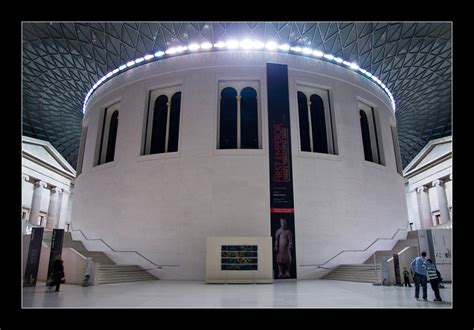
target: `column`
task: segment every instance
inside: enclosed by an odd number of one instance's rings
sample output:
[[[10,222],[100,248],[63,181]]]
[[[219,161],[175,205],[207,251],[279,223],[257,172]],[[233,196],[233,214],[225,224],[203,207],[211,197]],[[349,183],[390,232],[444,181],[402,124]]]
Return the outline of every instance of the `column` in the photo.
[[[445,188],[444,181],[438,179],[433,182],[433,185],[436,189],[439,207],[441,218],[441,223],[444,223],[449,222],[450,218]]]
[[[62,194],[62,189],[57,187],[54,187],[51,191],[49,206],[48,211],[48,215],[46,228],[50,229],[57,228],[57,227],[59,223],[59,217],[61,208]]]
[[[65,229],[65,225],[67,220],[70,220],[70,213],[67,211],[70,209],[69,204],[70,196],[70,192],[63,190],[62,195],[62,200],[60,209],[59,222],[57,228],[61,229]]]
[[[427,229],[432,227],[431,207],[430,204],[428,192],[428,188],[424,186],[423,186],[416,188],[417,196],[417,200],[419,212],[420,221],[421,229]]]
[[[42,201],[44,197],[45,191],[46,186],[47,188],[47,183],[42,181],[37,181],[34,185],[34,190],[31,209],[30,213],[29,222],[35,225],[40,225],[39,215],[40,213]]]

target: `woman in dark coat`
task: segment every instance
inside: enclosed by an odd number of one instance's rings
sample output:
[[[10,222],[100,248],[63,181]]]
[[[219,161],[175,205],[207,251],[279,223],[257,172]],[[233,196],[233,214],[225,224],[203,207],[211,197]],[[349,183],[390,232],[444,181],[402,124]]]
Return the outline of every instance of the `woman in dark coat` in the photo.
[[[62,260],[60,255],[57,255],[53,263],[53,268],[52,272],[51,277],[53,280],[53,287],[55,284],[56,288],[55,291],[58,292],[59,290],[62,278],[64,278],[64,271],[63,260]]]

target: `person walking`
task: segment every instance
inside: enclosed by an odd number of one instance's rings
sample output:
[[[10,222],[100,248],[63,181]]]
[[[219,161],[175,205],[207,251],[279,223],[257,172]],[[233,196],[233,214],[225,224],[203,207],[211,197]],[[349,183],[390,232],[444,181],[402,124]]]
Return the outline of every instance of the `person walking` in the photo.
[[[435,294],[435,298],[434,301],[437,302],[442,302],[442,300],[440,296],[439,286],[440,280],[440,276],[438,276],[439,273],[435,265],[430,258],[426,260],[427,269],[427,273],[428,279]]]
[[[60,285],[62,280],[64,277],[64,271],[63,260],[61,259],[61,255],[57,255],[53,263],[53,267],[51,275],[52,281],[53,279],[52,286],[56,286],[55,291],[59,292]]]
[[[419,297],[420,285],[422,286],[423,294],[423,300],[427,301],[427,266],[425,262],[426,252],[422,251],[421,256],[415,258],[410,264],[410,266],[415,282],[415,297],[418,301]]]

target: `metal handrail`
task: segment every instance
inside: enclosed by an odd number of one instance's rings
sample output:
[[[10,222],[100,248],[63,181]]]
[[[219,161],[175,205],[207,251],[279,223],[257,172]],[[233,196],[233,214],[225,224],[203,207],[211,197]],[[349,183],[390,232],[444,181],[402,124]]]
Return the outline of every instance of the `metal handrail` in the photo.
[[[301,267],[316,267],[324,269],[333,269],[337,267],[338,266],[327,268],[329,267],[321,267],[326,264],[341,254],[347,252],[364,252],[367,250],[379,240],[390,240],[394,238],[398,233],[399,231],[404,230],[406,231],[409,225],[408,222],[406,226],[403,230],[403,228],[399,228],[391,238],[378,238],[363,250],[343,250],[329,259],[325,262],[321,264],[313,264],[301,265]]]
[[[180,265],[159,265],[155,263],[140,253],[141,252],[135,251],[124,250],[122,251],[116,250],[103,240],[99,238],[97,239],[89,239],[80,229],[74,230],[73,227],[72,223],[70,224],[71,230],[72,232],[76,232],[79,231],[83,236],[86,240],[90,241],[94,240],[98,240],[108,247],[114,252],[119,252],[134,253],[138,255],[149,262],[150,263],[156,266],[157,267],[148,268],[143,270],[147,270],[156,269],[154,268],[162,269],[162,267],[180,267]]]

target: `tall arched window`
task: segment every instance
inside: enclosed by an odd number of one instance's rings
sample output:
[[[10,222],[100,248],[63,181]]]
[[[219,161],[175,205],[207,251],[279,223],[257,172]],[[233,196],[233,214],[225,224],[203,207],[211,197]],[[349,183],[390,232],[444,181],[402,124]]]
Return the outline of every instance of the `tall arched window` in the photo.
[[[218,130],[217,149],[257,149],[261,148],[260,133],[260,116],[258,90],[258,82],[246,81],[228,81],[219,83],[220,96],[218,118]]]
[[[368,119],[366,113],[362,110],[360,110],[360,122],[362,135],[364,154],[365,160],[368,161],[373,162],[372,148],[371,143],[369,126]]]
[[[324,110],[324,106],[322,98],[318,94],[314,94],[310,96],[311,108],[311,122],[313,138],[313,144],[315,152],[324,153],[328,153],[327,135],[326,128],[326,123]]]
[[[241,149],[258,149],[258,114],[257,97],[257,93],[254,88],[249,87],[245,87],[241,92],[241,135],[240,133],[241,141]]]
[[[152,154],[174,152],[178,152],[180,118],[181,96],[180,86],[175,86],[150,92],[150,104],[145,125],[144,144],[143,155]]]
[[[178,150],[179,128],[180,111],[181,97],[181,92],[178,92],[173,95],[171,99],[170,114],[169,128],[168,141],[168,145],[167,152],[175,152]]]
[[[383,164],[383,160],[382,157],[383,153],[382,146],[379,142],[379,132],[378,122],[375,110],[371,107],[363,103],[359,103],[359,110],[362,139],[364,151],[364,157],[366,161],[375,162],[373,163]]]
[[[77,164],[77,175],[75,176],[79,176],[82,173],[83,163],[84,154],[86,141],[87,141],[87,132],[88,128],[89,127],[85,126],[82,128],[80,144],[79,153]]]
[[[309,126],[308,113],[308,109],[307,107],[308,103],[306,95],[303,92],[299,91],[297,92],[298,98],[298,109],[299,115],[300,135],[301,151],[305,151],[310,152],[311,150],[310,131]]]
[[[301,151],[310,152],[332,154],[336,154],[336,148],[334,140],[332,117],[329,105],[329,96],[328,91],[306,86],[298,86],[297,91],[298,113],[299,121],[300,137]]]
[[[228,87],[221,90],[220,101],[220,114],[219,147],[221,149],[233,149],[237,148],[237,92],[234,88]]]
[[[105,162],[110,162],[114,160],[115,148],[117,132],[118,124],[118,117],[119,113],[117,109],[116,111],[114,111],[111,117],[110,124],[108,139],[107,147],[106,158]]]
[[[100,139],[98,143],[95,161],[95,165],[98,165],[114,161],[115,148],[118,128],[118,120],[120,104],[117,103],[111,106],[110,106],[104,110],[103,118],[102,123],[100,126],[101,131],[99,135]]]
[[[166,131],[167,122],[168,116],[168,97],[165,95],[160,95],[155,101],[153,113],[153,121],[151,141],[151,145],[150,154],[161,153],[165,153]]]

